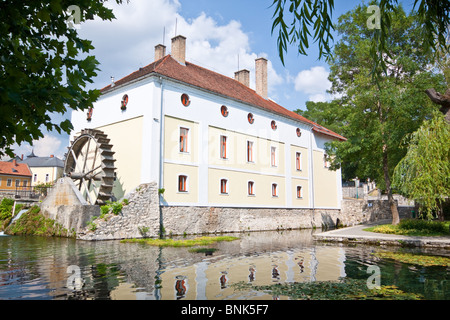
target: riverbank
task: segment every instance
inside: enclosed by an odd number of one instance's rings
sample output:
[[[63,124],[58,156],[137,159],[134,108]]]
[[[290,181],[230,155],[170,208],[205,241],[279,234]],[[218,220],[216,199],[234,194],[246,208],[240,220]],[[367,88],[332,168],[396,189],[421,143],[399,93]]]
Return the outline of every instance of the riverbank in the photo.
[[[313,235],[313,239],[319,241],[325,241],[347,243],[358,243],[380,245],[387,245],[409,247],[407,246],[418,247],[443,248],[450,248],[450,237],[438,237],[416,236],[410,236],[390,234],[384,234],[366,231],[363,230],[376,225],[389,224],[391,220],[381,220],[376,222],[356,226],[333,230],[315,234]]]

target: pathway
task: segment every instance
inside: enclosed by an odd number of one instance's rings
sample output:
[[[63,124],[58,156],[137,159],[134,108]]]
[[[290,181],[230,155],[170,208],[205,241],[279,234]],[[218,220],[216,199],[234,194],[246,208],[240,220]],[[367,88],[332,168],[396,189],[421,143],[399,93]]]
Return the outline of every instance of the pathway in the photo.
[[[433,237],[413,236],[409,236],[386,234],[364,231],[363,229],[380,224],[389,224],[392,220],[382,220],[376,222],[323,232],[313,235],[314,239],[320,241],[349,242],[354,242],[370,244],[406,246],[430,247],[443,248],[450,248],[450,237]]]

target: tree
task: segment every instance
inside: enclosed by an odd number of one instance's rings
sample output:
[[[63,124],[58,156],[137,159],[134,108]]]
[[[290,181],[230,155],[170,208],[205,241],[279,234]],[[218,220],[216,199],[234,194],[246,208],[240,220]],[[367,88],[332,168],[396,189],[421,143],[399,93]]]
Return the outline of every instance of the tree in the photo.
[[[450,127],[446,122],[442,114],[436,113],[432,119],[425,121],[421,127],[415,132],[407,137],[409,144],[406,156],[401,160],[395,168],[393,182],[397,189],[404,195],[409,198],[414,200],[421,205],[421,212],[431,219],[433,212],[437,212],[440,221],[444,221],[442,206],[444,202],[450,195]]]
[[[114,18],[112,11],[104,6],[104,1],[86,0],[78,0],[76,6],[72,6],[75,1],[67,0],[40,1],[36,0],[4,0],[0,4],[0,157],[5,155],[14,156],[11,145],[15,143],[20,144],[24,142],[31,142],[42,137],[41,125],[50,131],[54,130],[69,133],[73,127],[69,120],[53,124],[49,113],[65,114],[68,110],[84,110],[91,106],[101,93],[97,90],[85,90],[86,86],[96,75],[99,63],[89,52],[94,48],[91,41],[79,38],[77,30],[67,22],[81,23],[96,16],[104,20],[110,20]],[[123,0],[116,0],[118,4]]]
[[[342,38],[334,48],[333,57],[330,61],[330,80],[332,84],[331,93],[342,95],[340,104],[345,106],[346,119],[340,131],[348,140],[344,142],[329,144],[327,153],[335,157],[334,166],[338,167],[340,163],[348,163],[355,168],[355,173],[360,177],[372,177],[387,194],[393,217],[393,224],[397,224],[399,220],[398,211],[392,193],[391,181],[394,168],[406,153],[405,148],[400,148],[400,144],[406,135],[418,129],[424,119],[430,118],[435,107],[424,93],[425,89],[431,86],[440,89],[446,86],[442,75],[437,75],[428,70],[434,58],[427,50],[420,35],[422,29],[416,14],[406,15],[401,6],[395,9],[390,18],[392,22],[386,38],[386,49],[389,53],[385,59],[387,73],[378,69],[376,79],[367,76],[373,69],[371,54],[371,31],[366,28],[366,7],[361,5],[340,17],[336,28]]]
[[[334,0],[273,0],[272,6],[274,9],[272,31],[278,29],[277,41],[280,58],[284,65],[284,55],[288,50],[288,45],[296,44],[299,53],[306,56],[309,45],[310,37],[314,42],[318,42],[319,52],[319,59],[325,57],[328,61],[332,56],[332,44],[335,27],[332,21],[332,15],[334,11]],[[450,3],[446,0],[414,0],[414,6],[415,14],[419,23],[422,27],[419,35],[423,42],[424,50],[450,52],[450,45],[444,39],[450,25]],[[370,1],[380,9],[372,9],[366,10],[365,18],[367,26],[371,19],[375,19],[379,24],[374,24],[370,37],[371,58],[373,63],[372,71],[377,70],[378,66],[382,66],[385,71],[387,66],[385,62],[386,55],[390,55],[387,49],[388,36],[392,21],[391,16],[397,9],[398,0]],[[310,31],[312,25],[313,36]]]

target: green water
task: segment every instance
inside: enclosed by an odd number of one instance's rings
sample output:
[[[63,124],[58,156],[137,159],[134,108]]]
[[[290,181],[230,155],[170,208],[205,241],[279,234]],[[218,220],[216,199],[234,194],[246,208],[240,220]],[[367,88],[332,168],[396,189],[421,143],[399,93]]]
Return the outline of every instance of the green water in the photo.
[[[241,240],[219,243],[209,247],[216,249],[206,253],[189,252],[189,248],[161,248],[140,244],[121,243],[117,241],[90,242],[56,238],[0,236],[0,299],[26,299],[47,300],[88,299],[187,300],[212,300],[288,299],[252,290],[237,291],[231,285],[241,281],[258,285],[291,282],[322,281],[336,280],[340,278],[369,279],[368,266],[379,266],[381,285],[395,285],[405,292],[417,293],[429,300],[450,300],[449,267],[426,267],[375,258],[371,253],[377,250],[400,250],[415,253],[450,256],[449,252],[445,251],[372,247],[363,245],[349,246],[334,244],[324,244],[313,241],[311,230],[236,234]],[[79,283],[71,280],[80,279]]]

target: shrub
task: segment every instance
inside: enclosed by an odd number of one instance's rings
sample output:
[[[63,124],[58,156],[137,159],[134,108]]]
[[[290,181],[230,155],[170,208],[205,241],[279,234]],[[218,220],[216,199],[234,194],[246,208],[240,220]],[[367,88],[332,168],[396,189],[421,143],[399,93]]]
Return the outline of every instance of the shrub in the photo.
[[[409,230],[407,231],[413,230],[424,233],[448,233],[448,229],[445,224],[437,221],[433,221],[418,219],[405,219],[400,221],[398,228],[402,230]]]

